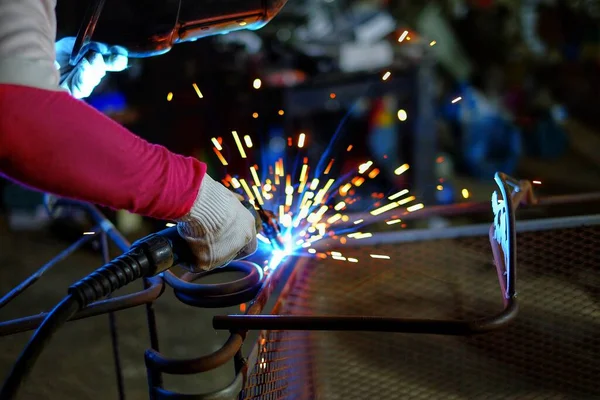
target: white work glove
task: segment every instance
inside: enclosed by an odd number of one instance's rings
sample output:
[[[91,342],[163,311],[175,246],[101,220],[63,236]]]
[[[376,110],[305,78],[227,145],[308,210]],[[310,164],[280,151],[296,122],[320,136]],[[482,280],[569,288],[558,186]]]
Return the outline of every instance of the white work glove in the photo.
[[[189,244],[196,258],[196,265],[186,266],[195,271],[207,270],[226,265],[233,260],[246,257],[254,253],[257,248],[256,220],[252,213],[244,207],[237,195],[227,189],[220,183],[215,181],[210,176],[205,175],[196,199],[189,213],[177,221],[178,232]]]
[[[128,61],[128,57],[118,54],[113,54],[108,47],[101,54],[97,52],[90,52],[74,67],[69,64],[69,61],[75,40],[74,36],[61,39],[55,44],[57,68],[60,74],[60,87],[64,88],[74,97],[80,99],[88,97],[100,82],[107,72],[116,72],[124,70],[127,66]]]

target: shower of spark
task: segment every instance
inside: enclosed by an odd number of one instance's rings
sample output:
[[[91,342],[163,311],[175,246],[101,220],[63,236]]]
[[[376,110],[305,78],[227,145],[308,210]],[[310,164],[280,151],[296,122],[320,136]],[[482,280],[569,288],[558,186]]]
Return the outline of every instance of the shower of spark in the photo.
[[[356,189],[368,180],[376,178],[380,172],[373,160],[365,160],[357,165],[352,172],[341,176],[331,176],[330,172],[335,163],[335,158],[331,156],[331,147],[326,150],[316,166],[309,161],[308,152],[311,142],[309,133],[300,133],[291,140],[292,145],[285,148],[298,155],[287,157],[281,156],[277,159],[263,164],[255,163],[254,159],[261,159],[260,143],[244,132],[242,141],[238,131],[232,131],[230,137],[212,138],[213,150],[223,165],[245,163],[250,165],[240,171],[230,171],[222,180],[223,184],[246,198],[252,204],[273,212],[282,228],[282,238],[287,247],[282,250],[273,250],[269,239],[262,234],[258,234],[259,246],[270,254],[265,264],[267,270],[273,270],[289,255],[325,258],[354,263],[359,262],[357,258],[347,257],[334,253],[320,253],[312,247],[322,239],[333,239],[342,244],[371,237],[372,233],[359,230],[367,223],[365,219],[352,219],[348,212],[349,207],[359,199]],[[391,211],[412,212],[424,207],[421,203],[415,204],[416,198],[407,188],[399,191],[390,191],[387,195],[383,193],[374,193],[370,196],[376,200],[369,211],[371,216],[383,216]],[[402,222],[396,215],[386,219],[387,226]],[[409,169],[409,164],[404,164],[395,169],[398,175]],[[390,258],[384,255],[371,255],[371,258],[383,260]],[[230,155],[229,160],[223,157],[223,149]],[[340,150],[345,153],[351,149],[351,145]],[[390,201],[382,205],[382,198]]]
[[[267,160],[271,152],[261,148],[263,144],[242,128],[222,137],[212,138],[213,151],[223,166],[244,165],[240,170],[230,170],[222,180],[223,184],[243,196],[253,205],[272,212],[282,228],[282,238],[287,248],[274,251],[269,238],[258,234],[260,248],[271,254],[265,262],[266,271],[274,269],[289,255],[304,256],[356,263],[360,260],[339,253],[319,251],[312,246],[326,238],[344,244],[371,237],[373,233],[361,231],[370,223],[380,221],[394,229],[405,228],[400,217],[425,207],[409,189],[382,191],[365,195],[366,182],[376,178],[382,173],[377,166],[378,160],[360,160],[351,172],[340,175],[338,169],[347,162],[344,156],[352,151],[355,146],[339,143],[344,124],[361,103],[357,100],[340,122],[329,143],[325,148],[315,152],[311,147],[315,141],[307,131],[293,135],[287,134],[278,139],[284,144],[284,155],[278,155],[276,159]],[[358,218],[349,213],[357,201],[363,202],[370,197],[374,202]],[[410,169],[409,164],[401,164],[394,169],[395,175],[402,175]],[[390,82],[393,78],[392,71],[382,71],[381,80]],[[404,122],[408,117],[406,110],[397,110],[398,121]],[[390,260],[389,256],[382,254],[370,254],[371,259]],[[399,36],[398,43],[410,40],[407,30]],[[257,78],[252,81],[252,88],[259,90],[263,83]],[[319,154],[319,160],[311,160],[308,154]],[[327,97],[334,99],[338,96],[333,92]],[[456,103],[462,99],[457,97],[451,103]],[[254,112],[251,117],[258,118],[258,113]],[[277,113],[284,116],[284,111],[280,109]],[[200,91],[194,83],[194,90]]]

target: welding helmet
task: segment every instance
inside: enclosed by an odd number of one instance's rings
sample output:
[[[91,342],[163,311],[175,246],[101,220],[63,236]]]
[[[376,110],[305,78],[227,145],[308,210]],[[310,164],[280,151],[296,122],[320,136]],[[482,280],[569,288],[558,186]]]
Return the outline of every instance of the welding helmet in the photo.
[[[71,55],[70,63],[75,66],[88,51],[94,51],[104,54],[108,52],[120,54],[133,58],[141,58],[154,56],[166,53],[177,43],[189,42],[201,38],[243,29],[257,30],[265,26],[281,9],[288,0],[90,0]]]

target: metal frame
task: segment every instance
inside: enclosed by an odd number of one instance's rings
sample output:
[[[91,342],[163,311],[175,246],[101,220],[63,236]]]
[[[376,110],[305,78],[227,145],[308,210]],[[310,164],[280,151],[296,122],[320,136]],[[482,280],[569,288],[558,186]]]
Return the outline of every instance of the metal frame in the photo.
[[[231,399],[238,397],[245,385],[248,373],[256,363],[260,339],[245,358],[242,349],[248,330],[343,330],[419,333],[453,335],[466,335],[487,332],[501,328],[514,319],[518,311],[515,282],[516,272],[516,228],[514,212],[518,206],[552,205],[600,200],[600,193],[578,196],[567,196],[538,199],[534,196],[529,181],[518,181],[500,173],[495,176],[503,206],[496,209],[495,222],[488,230],[504,303],[504,309],[497,315],[470,321],[423,320],[373,317],[261,315],[277,287],[285,284],[279,297],[284,299],[293,287],[298,271],[307,260],[293,257],[273,271],[264,272],[253,263],[243,261],[210,273],[217,273],[234,269],[245,272],[245,277],[233,282],[219,285],[200,285],[192,282],[208,273],[188,274],[178,277],[170,272],[145,280],[143,288],[139,292],[95,302],[71,318],[81,319],[145,304],[150,334],[150,345],[145,355],[150,399],[196,399],[200,400]],[[245,315],[216,316],[212,319],[214,328],[230,330],[230,336],[221,348],[214,353],[191,359],[172,359],[160,353],[153,303],[164,292],[165,284],[173,287],[177,297],[185,303],[199,307],[220,307],[251,301]],[[124,251],[129,248],[129,243],[95,207],[88,204],[47,197],[47,203],[51,212],[62,206],[83,208],[95,222],[94,235],[86,235],[56,257],[6,295],[0,299],[0,308],[22,293],[58,262],[94,238],[100,238],[104,262],[108,262],[108,239]],[[186,395],[171,392],[163,387],[162,374],[190,375],[209,371],[223,365],[231,359],[235,360],[234,376],[230,385],[213,393]],[[445,230],[404,232],[394,240],[409,241],[448,237],[480,235],[485,232],[482,225],[463,228],[449,228]],[[519,223],[519,230],[542,230],[562,227],[600,224],[600,214],[591,217],[561,218]],[[0,337],[34,329],[40,324],[46,313],[0,322]],[[436,215],[450,215],[488,210],[490,203],[427,208],[410,214],[412,218],[432,216],[431,208],[440,212]],[[120,398],[124,398],[117,340],[116,325],[111,317],[110,322]],[[393,239],[383,233],[373,237],[369,242],[361,241],[358,245],[389,242]],[[497,240],[496,231],[505,228],[505,242]],[[277,315],[277,306],[272,312]]]

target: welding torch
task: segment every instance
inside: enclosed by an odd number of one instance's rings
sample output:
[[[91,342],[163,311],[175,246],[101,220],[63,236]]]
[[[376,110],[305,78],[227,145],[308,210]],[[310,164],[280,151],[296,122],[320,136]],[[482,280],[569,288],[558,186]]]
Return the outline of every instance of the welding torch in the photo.
[[[273,249],[283,251],[285,247],[283,239],[281,235],[281,228],[274,213],[268,210],[266,210],[259,204],[252,204],[244,199],[242,203],[254,216],[257,224],[256,227],[257,232],[261,232],[270,242]]]

